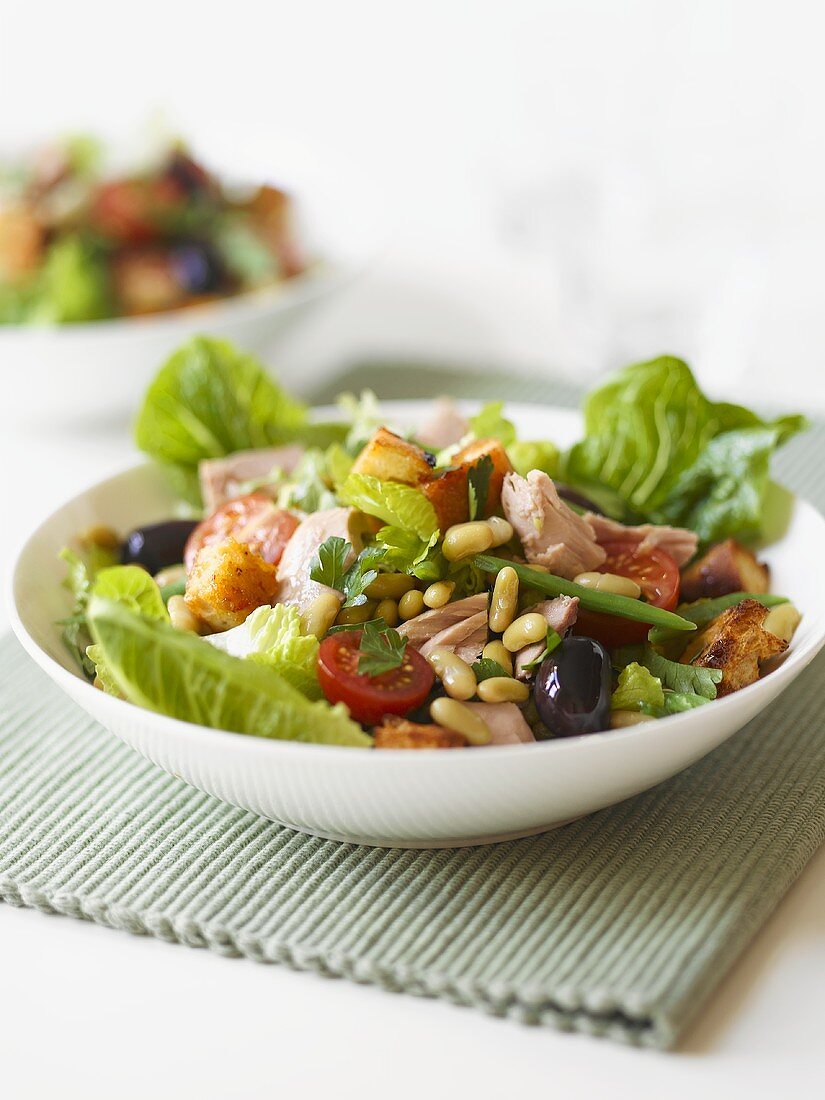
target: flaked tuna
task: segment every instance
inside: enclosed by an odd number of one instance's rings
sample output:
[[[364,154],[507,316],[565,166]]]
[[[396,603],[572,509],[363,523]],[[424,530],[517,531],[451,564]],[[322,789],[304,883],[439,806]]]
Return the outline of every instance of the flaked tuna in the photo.
[[[518,706],[511,702],[495,703],[472,702],[465,704],[486,723],[491,733],[491,745],[521,744],[535,741],[535,737]]]
[[[628,526],[604,516],[593,513],[586,513],[584,517],[589,523],[598,541],[602,543],[617,539],[632,540],[642,553],[658,548],[668,553],[680,567],[684,565],[695,555],[698,544],[698,535],[687,529],[661,525],[646,524],[638,526]]]
[[[295,469],[304,452],[304,448],[298,445],[240,451],[223,458],[200,461],[198,469],[201,490],[207,515],[228,501],[248,491],[245,487],[250,482],[256,482],[267,477],[277,469],[288,475]]]
[[[450,648],[465,660],[476,660],[487,639],[487,611],[488,597],[486,593],[480,593],[423,613],[398,626],[399,633],[409,639],[410,644],[425,655],[438,645]]]
[[[513,527],[521,542],[528,563],[545,566],[553,574],[571,580],[579,573],[596,569],[606,560],[606,553],[598,543],[591,523],[576,513],[559,498],[555,485],[546,473],[536,470],[529,472],[526,478],[514,473],[506,474],[501,497],[504,514]]]

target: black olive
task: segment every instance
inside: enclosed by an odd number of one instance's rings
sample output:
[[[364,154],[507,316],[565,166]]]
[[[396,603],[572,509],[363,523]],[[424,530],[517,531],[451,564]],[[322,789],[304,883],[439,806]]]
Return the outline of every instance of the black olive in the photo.
[[[564,640],[545,660],[539,668],[534,687],[534,701],[542,722],[557,736],[571,736],[608,730],[609,726],[612,679],[611,663],[607,652],[601,644],[589,637],[573,636]]]
[[[137,528],[130,532],[124,541],[121,551],[121,564],[138,564],[153,575],[165,568],[182,562],[186,542],[192,531],[197,525],[196,521],[172,520]]]
[[[226,273],[222,261],[213,247],[206,243],[195,241],[177,243],[169,250],[169,262],[177,283],[189,294],[200,294],[219,291],[227,284]]]

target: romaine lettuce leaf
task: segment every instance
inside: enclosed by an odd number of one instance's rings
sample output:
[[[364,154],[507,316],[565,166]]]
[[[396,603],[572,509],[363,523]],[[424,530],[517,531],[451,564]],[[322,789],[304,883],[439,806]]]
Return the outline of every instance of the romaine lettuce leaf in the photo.
[[[559,450],[554,444],[548,441],[515,441],[505,448],[515,471],[522,476],[526,476],[531,470],[540,470],[546,473],[551,477],[557,477],[559,470]]]
[[[774,448],[806,425],[802,417],[786,417],[768,424],[743,406],[710,402],[699,388],[687,364],[673,357],[664,357],[622,369],[589,394],[584,407],[585,437],[566,454],[563,477],[587,491],[590,486],[610,489],[618,505],[619,518],[643,517],[654,522],[683,524],[697,530],[705,541],[737,535],[747,537],[759,531],[768,482],[768,463]]]
[[[172,355],[158,373],[148,389],[136,423],[135,436],[138,446],[146,453],[163,464],[183,469],[189,482],[201,459],[222,457],[232,452],[277,444],[308,432],[306,407],[290,399],[265,371],[257,359],[236,349],[228,342],[200,335],[192,339]]]
[[[382,549],[381,564],[390,571],[405,572],[422,580],[432,581],[443,579],[447,571],[447,563],[440,551],[436,549],[437,533],[433,534],[428,540],[424,540],[414,533],[394,526],[384,526],[376,534],[376,545]]]
[[[263,606],[255,610],[243,624],[223,633],[208,636],[204,640],[235,657],[243,657],[267,666],[273,669],[306,697],[313,700],[321,699],[322,695],[317,674],[317,662],[319,643],[316,637],[301,634],[299,610],[293,606],[277,605],[273,607]]]
[[[37,323],[68,323],[98,320],[112,315],[105,268],[99,251],[77,235],[68,235],[51,245],[37,281],[27,320]]]
[[[310,702],[275,670],[259,662],[232,657],[197,636],[173,629],[172,625],[136,614],[124,604],[93,595],[87,608],[91,633],[119,690],[130,702],[171,717],[219,729],[272,738],[348,746],[371,746],[372,740],[349,716],[342,704],[332,707],[322,701]]]
[[[421,539],[428,541],[438,529],[438,523],[434,507],[418,489],[395,482],[385,481],[370,475],[351,473],[341,488],[339,495],[342,502],[381,519],[387,524],[414,533]]]
[[[156,621],[169,621],[169,615],[159,586],[145,570],[135,565],[119,565],[102,569],[97,575],[91,590],[91,595],[121,603],[135,613]],[[108,666],[101,647],[93,644],[86,649],[86,658],[93,663],[96,677],[105,692],[120,697],[121,693],[111,670]]]
[[[131,610],[148,618],[167,621],[169,616],[159,587],[147,571],[136,565],[118,565],[103,569],[96,575],[92,588],[92,595],[123,603]]]
[[[499,440],[506,449],[516,441],[516,431],[513,423],[503,416],[504,401],[486,403],[478,413],[470,419],[471,434],[477,439],[495,438]]]
[[[664,706],[664,694],[661,681],[645,667],[634,662],[627,665],[619,674],[617,686],[611,698],[611,710],[646,711],[654,712]]]

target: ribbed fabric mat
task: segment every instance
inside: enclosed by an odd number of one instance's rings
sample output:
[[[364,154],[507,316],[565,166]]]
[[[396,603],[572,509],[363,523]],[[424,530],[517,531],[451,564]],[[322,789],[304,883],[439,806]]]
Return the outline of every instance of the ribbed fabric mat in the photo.
[[[180,943],[378,984],[392,990],[436,996],[529,1023],[545,1024],[653,1046],[671,1046],[825,837],[825,707],[821,698],[825,656],[817,660],[770,710],[694,767],[643,795],[543,836],[473,849],[414,851],[372,849],[309,838],[217,801],[159,770],[105,732],[59,692],[8,636],[0,641],[0,898]],[[821,427],[787,449],[780,462],[783,479],[823,507],[825,430]],[[468,375],[448,382],[442,372],[428,390],[486,392]],[[536,381],[507,379],[507,397],[536,396]],[[365,370],[351,385],[380,382]],[[563,401],[559,386],[543,399]]]

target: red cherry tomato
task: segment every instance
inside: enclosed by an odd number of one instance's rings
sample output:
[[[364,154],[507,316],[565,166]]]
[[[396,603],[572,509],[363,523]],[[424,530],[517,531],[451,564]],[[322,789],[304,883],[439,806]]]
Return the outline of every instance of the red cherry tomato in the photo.
[[[628,539],[615,539],[602,544],[607,553],[607,559],[598,571],[630,578],[638,584],[647,603],[668,610],[675,609],[679,598],[680,576],[676,562],[668,553],[658,548],[640,554],[637,544]],[[580,610],[574,632],[594,638],[609,648],[643,642],[647,636],[650,625],[607,614]]]
[[[371,677],[358,672],[359,650],[363,631],[338,632],[324,639],[319,649],[318,670],[320,685],[329,703],[342,702],[348,707],[353,718],[367,725],[378,724],[385,715],[403,715],[422,704],[428,696],[434,681],[434,673],[427,661],[408,644],[401,667]]]
[[[186,544],[184,555],[184,563],[189,570],[200,548],[231,538],[248,546],[270,564],[278,564],[286,545],[301,521],[292,513],[280,508],[262,492],[255,492],[230,501],[220,507],[193,530]]]
[[[153,217],[151,188],[148,181],[124,179],[104,183],[97,190],[91,201],[90,219],[94,228],[103,235],[121,243],[138,244],[152,240],[159,234]]]

